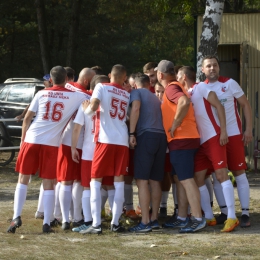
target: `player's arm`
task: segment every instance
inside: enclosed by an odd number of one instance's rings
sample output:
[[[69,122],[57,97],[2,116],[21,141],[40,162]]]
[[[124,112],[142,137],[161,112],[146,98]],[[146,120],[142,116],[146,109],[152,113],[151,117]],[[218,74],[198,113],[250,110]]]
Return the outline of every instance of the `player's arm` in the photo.
[[[170,132],[171,137],[174,137],[174,133],[176,129],[180,126],[184,118],[187,114],[189,109],[190,103],[190,102],[189,98],[185,95],[184,95],[180,97],[179,97],[178,101],[177,106],[175,117],[171,127],[168,131],[169,132]]]
[[[138,100],[134,100],[131,104],[132,108],[131,109],[130,116],[129,135],[129,143],[131,147],[133,147],[137,144],[136,141],[135,135],[134,135],[137,123],[139,118],[141,102]]]
[[[239,104],[242,108],[244,113],[244,115],[246,122],[246,127],[245,131],[243,135],[243,139],[244,143],[245,146],[252,141],[253,136],[252,135],[252,110],[250,105],[245,95],[240,96],[242,97],[237,98],[237,100]]]
[[[83,106],[83,110],[85,114],[91,115],[98,109],[100,102],[100,100],[96,98],[92,98],[90,101],[88,100],[83,101],[82,106]]]
[[[35,114],[35,112],[28,110],[23,121],[22,128],[21,144],[24,141],[26,133],[28,129]]]
[[[210,91],[207,98],[208,102],[217,109],[217,112],[220,123],[220,145],[222,146],[228,143],[228,137],[226,127],[226,122],[225,111],[223,106],[218,99],[216,94],[214,91]]]
[[[16,120],[17,118],[18,123],[23,117],[24,119],[24,117],[27,112],[29,108],[30,104],[28,105],[27,106],[24,110],[21,115],[15,117]]]
[[[76,162],[77,163],[79,163],[80,157],[78,152],[76,148],[77,146],[78,141],[82,126],[82,125],[75,123],[74,122],[74,126],[72,135],[71,152],[72,156],[72,160]]]

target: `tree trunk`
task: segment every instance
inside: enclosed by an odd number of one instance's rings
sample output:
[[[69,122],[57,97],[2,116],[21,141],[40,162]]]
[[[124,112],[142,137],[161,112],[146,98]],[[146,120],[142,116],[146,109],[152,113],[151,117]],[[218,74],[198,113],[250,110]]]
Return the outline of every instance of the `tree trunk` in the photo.
[[[67,49],[67,53],[66,66],[68,66],[72,67],[74,64],[74,60],[76,49],[76,43],[79,25],[80,13],[80,11],[82,0],[74,0],[73,2],[71,19],[70,23],[69,32],[68,42]]]
[[[203,57],[207,55],[217,55],[217,49],[219,41],[221,24],[224,5],[225,0],[207,0],[205,13],[203,17],[203,21],[202,32],[200,39],[200,45],[198,49],[197,58],[197,81],[204,81],[205,79],[204,75],[201,71],[202,61]]]
[[[46,25],[45,12],[45,7],[44,0],[35,0],[35,5],[37,14],[38,28],[38,32],[40,45],[41,55],[43,67],[44,74],[49,73],[51,65],[51,61],[48,43],[48,38]]]

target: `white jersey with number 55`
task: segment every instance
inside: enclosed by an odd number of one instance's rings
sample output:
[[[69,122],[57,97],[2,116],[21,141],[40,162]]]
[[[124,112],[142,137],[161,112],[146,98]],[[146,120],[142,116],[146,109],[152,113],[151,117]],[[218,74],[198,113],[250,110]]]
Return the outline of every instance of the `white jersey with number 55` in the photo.
[[[58,147],[60,144],[61,135],[66,125],[69,121],[74,112],[77,110],[81,102],[85,100],[85,96],[77,92],[73,92],[62,87],[57,86],[53,86],[52,88],[45,89],[38,92],[35,96],[33,100],[30,105],[29,110],[36,113],[36,116],[26,133],[24,142],[30,143],[41,144]]]
[[[128,146],[128,130],[126,124],[126,120],[128,105],[129,107],[130,94],[126,91],[119,85],[114,83],[100,83],[96,85],[91,98],[96,98],[100,100],[100,104],[99,108],[96,113],[95,136],[94,138],[95,142]]]

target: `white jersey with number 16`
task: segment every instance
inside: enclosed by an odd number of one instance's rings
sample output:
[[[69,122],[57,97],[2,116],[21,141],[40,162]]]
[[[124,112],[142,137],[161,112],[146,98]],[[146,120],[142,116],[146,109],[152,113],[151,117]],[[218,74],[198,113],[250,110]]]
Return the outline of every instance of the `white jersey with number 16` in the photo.
[[[62,87],[54,86],[51,88],[45,89],[38,92],[35,96],[29,108],[29,110],[36,113],[36,116],[26,133],[25,142],[30,143],[41,144],[58,147],[60,144],[61,135],[66,125],[69,121],[74,112],[77,110],[81,102],[85,100],[85,96],[77,92],[73,92]]]

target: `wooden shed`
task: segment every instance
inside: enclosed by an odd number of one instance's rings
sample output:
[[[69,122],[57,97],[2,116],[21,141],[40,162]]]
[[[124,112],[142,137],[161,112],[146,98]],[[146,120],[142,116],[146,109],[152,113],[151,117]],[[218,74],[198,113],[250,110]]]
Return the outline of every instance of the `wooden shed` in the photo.
[[[260,139],[260,133],[259,106],[258,104],[260,89],[260,13],[248,13],[246,14],[223,14],[220,35],[220,39],[218,49],[218,55],[220,62],[220,74],[235,79],[240,85],[244,91],[252,107],[253,119],[253,134],[254,138],[252,143],[246,148],[246,155],[248,166],[253,169],[253,160],[254,142],[257,138]],[[202,27],[202,16],[199,16],[197,20],[197,46],[199,46]],[[239,111],[244,125],[244,119],[242,116],[242,111]]]

